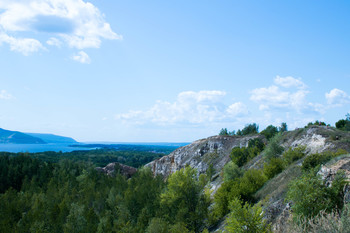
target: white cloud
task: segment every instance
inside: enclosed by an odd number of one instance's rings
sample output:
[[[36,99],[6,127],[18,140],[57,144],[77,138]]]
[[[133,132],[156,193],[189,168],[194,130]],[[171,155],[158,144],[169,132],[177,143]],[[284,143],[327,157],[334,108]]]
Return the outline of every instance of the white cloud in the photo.
[[[40,33],[48,34],[52,36],[47,42],[47,44],[56,46],[63,41],[70,47],[79,49],[90,48],[99,48],[101,43],[101,39],[111,39],[109,40],[123,39],[111,29],[110,24],[105,21],[104,16],[97,7],[90,3],[81,0],[3,0],[0,3],[0,26],[0,33],[4,35],[0,37],[0,43],[3,42],[10,44],[11,50],[20,51],[26,55],[30,52],[38,51],[42,46],[37,37]],[[21,39],[16,36],[22,33],[27,33],[34,32],[32,38]],[[18,44],[19,42],[26,43],[26,49],[18,48],[13,44]],[[28,44],[31,44],[32,49],[28,49]]]
[[[259,109],[264,111],[273,109],[290,110],[294,110],[300,112],[304,110],[308,110],[317,111],[318,108],[315,108],[315,105],[307,102],[306,97],[308,93],[306,84],[300,79],[296,79],[289,76],[284,78],[278,76],[273,80],[276,85],[272,85],[268,87],[257,88],[252,90],[251,93],[250,99],[255,102],[259,104]]]
[[[350,97],[346,92],[336,88],[335,88],[330,91],[330,92],[325,94],[326,99],[328,104],[330,105],[337,106],[342,106],[342,105],[350,103]]]
[[[300,78],[298,79],[294,78],[290,76],[284,77],[276,76],[276,78],[274,80],[275,84],[280,86],[283,87],[287,88],[294,87],[298,88],[303,89],[307,87],[301,80]]]
[[[11,51],[14,51],[19,52],[26,56],[27,56],[31,53],[36,52],[42,49],[45,49],[45,47],[37,40],[29,38],[17,38],[9,36],[6,34],[0,32],[0,44],[1,46],[1,42],[9,44]]]
[[[1,90],[0,93],[0,99],[7,100],[13,99],[14,97],[9,93],[5,90]]]
[[[172,102],[162,101],[157,101],[150,109],[143,111],[130,111],[127,113],[116,115],[116,119],[124,122],[136,124],[153,123],[161,125],[171,125],[180,123],[187,124],[201,124],[225,121],[234,119],[236,117],[242,116],[248,113],[246,106],[242,102],[235,103],[227,107],[223,102],[223,97],[227,94],[222,91],[200,91],[198,92],[188,91],[186,92],[181,92],[177,97],[176,101]]]
[[[78,53],[72,56],[72,59],[81,63],[86,64],[90,64],[91,62],[91,60],[87,53],[86,53],[83,51],[79,51]]]
[[[62,45],[62,41],[61,41],[58,39],[54,37],[51,37],[50,39],[46,41],[47,44],[53,46],[59,47],[59,49]]]

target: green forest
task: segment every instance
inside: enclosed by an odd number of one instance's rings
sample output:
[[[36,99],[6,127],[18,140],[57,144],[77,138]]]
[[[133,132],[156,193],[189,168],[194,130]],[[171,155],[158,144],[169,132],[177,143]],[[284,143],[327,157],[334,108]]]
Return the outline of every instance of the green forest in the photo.
[[[230,160],[220,172],[221,186],[212,194],[211,183],[214,174],[208,169],[207,173],[198,174],[197,170],[188,166],[178,170],[165,179],[161,176],[154,176],[152,171],[143,165],[164,155],[160,153],[140,151],[124,151],[102,150],[80,151],[65,153],[58,152],[30,153],[0,153],[0,232],[147,232],[151,233],[173,232],[209,232],[224,223],[224,232],[273,232],[272,225],[263,217],[266,201],[261,193],[273,184],[278,176],[292,171],[292,178],[285,193],[285,200],[292,203],[292,221],[288,223],[290,232],[330,232],[323,229],[331,229],[331,232],[350,232],[350,205],[344,202],[344,186],[348,183],[344,172],[337,172],[331,186],[327,185],[318,173],[321,165],[348,155],[348,150],[326,151],[322,153],[307,154],[306,147],[283,148],[282,142],[286,140],[287,125],[283,123],[281,127],[269,126],[260,133],[256,124],[248,125],[233,137],[244,137],[248,135],[262,135],[248,141],[247,147],[236,147],[231,150]],[[120,174],[109,176],[96,170],[96,166],[103,166],[111,162],[118,162],[138,168],[138,172],[129,179]],[[290,133],[294,137],[311,127],[329,127],[316,121]],[[338,132],[347,132],[350,121],[348,117],[336,124]],[[250,167],[253,161],[261,157],[262,167]],[[219,133],[224,136],[231,135],[224,129]],[[349,139],[342,139],[345,143],[349,143]],[[330,139],[336,140],[331,134]]]

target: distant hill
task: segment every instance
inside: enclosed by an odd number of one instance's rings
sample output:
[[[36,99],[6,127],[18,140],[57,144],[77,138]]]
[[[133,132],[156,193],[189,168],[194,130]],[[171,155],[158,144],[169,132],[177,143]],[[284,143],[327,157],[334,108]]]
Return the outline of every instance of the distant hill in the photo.
[[[5,144],[7,143],[12,144],[37,144],[58,143],[77,143],[77,141],[72,138],[50,134],[30,133],[24,133],[16,131],[7,130],[0,128],[0,143]]]
[[[61,136],[50,134],[31,133],[30,133],[26,133],[26,134],[40,139],[47,143],[77,143],[77,141],[72,138],[68,137]]]
[[[0,128],[0,143],[4,143],[23,144],[43,144],[47,143],[43,140],[37,137],[32,136],[27,134],[16,131],[12,131],[3,129]]]

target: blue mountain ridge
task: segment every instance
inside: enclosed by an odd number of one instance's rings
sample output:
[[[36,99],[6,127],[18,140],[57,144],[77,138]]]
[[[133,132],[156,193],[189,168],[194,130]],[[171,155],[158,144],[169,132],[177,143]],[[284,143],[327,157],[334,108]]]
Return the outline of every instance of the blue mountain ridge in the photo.
[[[74,139],[67,137],[60,136],[51,134],[29,133],[23,133],[23,132],[7,130],[0,128],[0,143],[5,144],[37,144],[58,143],[77,143]]]

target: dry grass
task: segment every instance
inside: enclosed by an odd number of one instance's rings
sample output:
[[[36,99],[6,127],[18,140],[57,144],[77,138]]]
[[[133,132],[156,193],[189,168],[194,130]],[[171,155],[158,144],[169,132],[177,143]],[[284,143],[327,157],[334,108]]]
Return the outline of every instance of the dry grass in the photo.
[[[341,214],[337,213],[339,212],[334,211],[330,213],[327,213],[323,211],[317,216],[313,218],[309,219],[298,219],[289,221],[288,224],[287,229],[285,229],[285,232],[298,233],[338,233],[346,233],[350,232],[350,205],[345,205]]]

